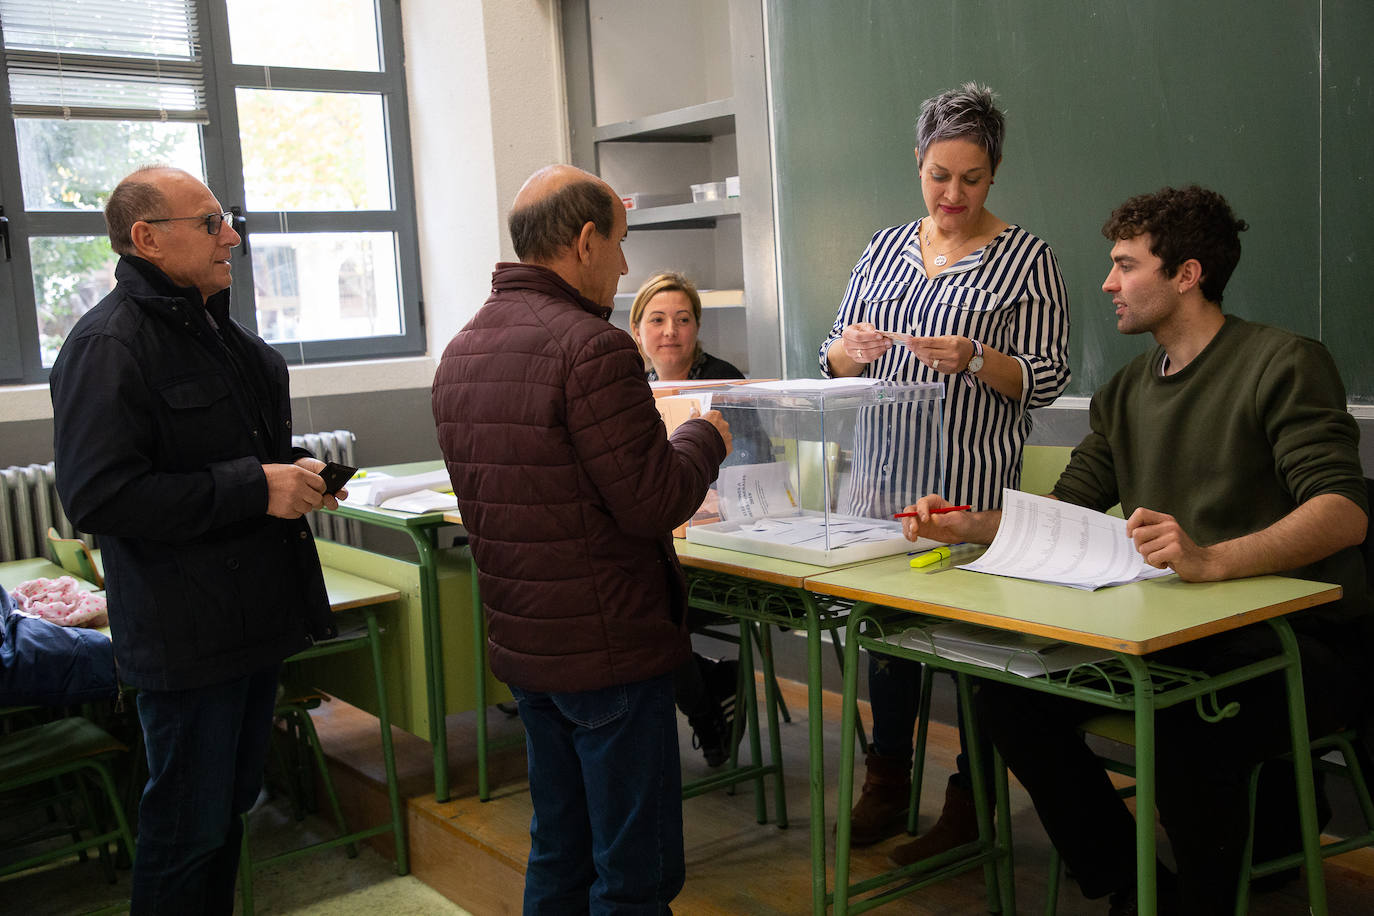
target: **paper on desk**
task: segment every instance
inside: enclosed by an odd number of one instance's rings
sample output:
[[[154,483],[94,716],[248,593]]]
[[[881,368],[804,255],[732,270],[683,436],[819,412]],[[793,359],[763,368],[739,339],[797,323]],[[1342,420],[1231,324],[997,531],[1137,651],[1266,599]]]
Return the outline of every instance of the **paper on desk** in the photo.
[[[423,489],[389,498],[380,504],[379,508],[414,513],[425,513],[452,510],[458,506],[455,494],[429,489]]]
[[[397,497],[412,493],[440,488],[447,490],[452,486],[446,468],[434,471],[369,481],[366,486],[366,504],[388,508],[396,508],[385,504]],[[405,510],[409,511],[429,511],[427,510]],[[454,500],[450,493],[448,499]]]
[[[894,636],[891,641],[897,645],[931,653],[947,659],[1009,672],[1025,678],[1043,676],[1082,665],[1104,661],[1113,657],[1112,653],[1099,648],[1057,641],[1044,637],[959,622],[938,625],[928,629],[912,628]]]
[[[1004,489],[1001,525],[989,549],[979,558],[962,569],[1092,590],[1172,574],[1170,569],[1159,570],[1146,564],[1126,532],[1126,521],[1097,511],[1011,489]]]

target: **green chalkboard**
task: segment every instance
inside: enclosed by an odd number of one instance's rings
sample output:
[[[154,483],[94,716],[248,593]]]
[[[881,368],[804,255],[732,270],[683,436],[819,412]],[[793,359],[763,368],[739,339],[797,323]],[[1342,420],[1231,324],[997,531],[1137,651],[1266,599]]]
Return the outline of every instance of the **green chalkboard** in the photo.
[[[1354,403],[1374,403],[1374,55],[1374,4],[1367,0],[1098,0],[921,2],[917,0],[769,0],[768,19],[777,177],[784,345],[789,376],[815,375],[817,348],[833,319],[850,270],[874,231],[924,215],[913,156],[915,115],[923,98],[972,78],[995,88],[1009,120],[1004,158],[988,208],[1050,242],[1059,259],[1071,296],[1073,395],[1088,395],[1150,340],[1117,334],[1110,301],[1099,289],[1110,262],[1100,227],[1111,209],[1130,195],[1167,185],[1202,184],[1222,192],[1252,228],[1242,236],[1243,256],[1224,297],[1226,310],[1323,340],[1335,355]]]

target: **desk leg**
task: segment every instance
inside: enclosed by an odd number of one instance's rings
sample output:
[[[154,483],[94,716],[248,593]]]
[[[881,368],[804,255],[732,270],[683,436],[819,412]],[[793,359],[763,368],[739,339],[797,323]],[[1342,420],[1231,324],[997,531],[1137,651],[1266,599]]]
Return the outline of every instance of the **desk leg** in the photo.
[[[853,778],[855,762],[855,724],[857,720],[857,687],[859,660],[859,626],[864,618],[868,605],[857,605],[850,611],[845,640],[845,658],[840,741],[841,751],[837,806],[837,831],[835,873],[833,898],[835,916],[844,916],[848,912],[849,892],[851,813],[853,798]],[[818,834],[824,855],[824,824],[823,816],[818,829],[813,816],[812,837],[814,851]]]
[[[1156,871],[1155,784],[1155,714],[1153,685],[1146,665],[1138,656],[1118,655],[1132,676],[1134,689],[1135,757],[1136,778],[1137,872],[1138,912],[1144,916],[1152,916],[1156,913],[1157,877]]]
[[[1287,692],[1293,761],[1298,790],[1298,799],[1309,907],[1309,912],[1318,916],[1325,916],[1327,909],[1319,830],[1317,819],[1309,733],[1305,709],[1305,699],[1299,650],[1290,626],[1285,618],[1276,618],[1269,621],[1283,645],[1288,664],[1284,671]]]
[[[999,849],[1000,845],[996,829],[1004,829],[1009,836],[1009,823],[994,829],[993,807],[1002,800],[997,797],[989,799],[986,792],[990,762],[984,760],[977,719],[973,706],[973,679],[968,675],[960,671],[957,675],[958,698],[967,736],[967,746],[978,830],[981,842],[986,848]],[[1009,882],[1002,882],[1000,873],[1004,868],[1010,869],[999,857],[988,858],[984,865],[984,876],[989,912],[1005,912],[1009,916],[1015,913],[1014,889]]]
[[[813,596],[805,592],[801,592],[806,614],[808,669],[809,790],[810,800],[810,831],[812,875],[812,911],[815,916],[823,916],[826,909],[826,839],[822,664],[820,613]],[[850,774],[853,766],[853,742],[850,738],[848,745]],[[851,710],[846,705],[846,715]]]
[[[780,829],[788,828],[788,820],[783,772],[782,752],[777,710],[780,704],[773,662],[773,651],[769,624],[762,622],[759,626],[759,640],[763,666],[765,706],[767,711],[771,754],[771,765],[774,771],[775,795],[775,813],[777,825]]]
[[[427,667],[427,704],[434,761],[435,796],[437,802],[447,802],[449,795],[446,714],[446,687],[443,663],[442,630],[438,597],[438,579],[432,531],[408,530],[417,549],[423,621],[424,651]]]
[[[380,729],[392,823],[393,836],[396,849],[395,870],[398,875],[408,875],[408,851],[403,808],[400,799],[389,713],[389,704],[384,675],[379,632],[374,607],[368,606],[365,611],[378,700]]]
[[[476,673],[474,686],[478,774],[478,795],[480,801],[485,802],[490,798],[488,767],[488,747],[486,685],[485,620],[475,558],[470,555],[470,589],[473,612],[473,669]]]

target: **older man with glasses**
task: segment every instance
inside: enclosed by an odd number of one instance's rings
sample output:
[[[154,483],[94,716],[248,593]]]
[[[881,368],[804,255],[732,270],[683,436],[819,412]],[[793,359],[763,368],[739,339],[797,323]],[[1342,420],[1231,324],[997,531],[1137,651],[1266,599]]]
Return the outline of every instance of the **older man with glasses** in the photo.
[[[232,913],[243,814],[260,792],[281,660],[317,639],[335,636],[320,566],[304,512],[338,505],[318,473],[325,465],[292,445],[287,369],[283,357],[230,317],[231,251],[241,240],[219,202],[201,181],[177,168],[149,167],[129,175],[114,189],[104,211],[112,247],[119,256],[115,289],[75,325],[51,370],[58,490],[67,514],[80,529],[101,536],[117,670],[122,681],[139,689],[137,705],[146,740],[149,777],[141,802],[132,894],[133,913]]]

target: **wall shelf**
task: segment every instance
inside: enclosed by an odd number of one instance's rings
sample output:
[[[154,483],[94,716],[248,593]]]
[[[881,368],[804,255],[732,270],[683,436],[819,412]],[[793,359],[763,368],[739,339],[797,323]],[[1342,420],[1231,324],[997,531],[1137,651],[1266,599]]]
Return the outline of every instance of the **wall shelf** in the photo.
[[[656,113],[631,120],[595,127],[593,133],[594,142],[709,142],[712,138],[735,134],[734,99],[727,98],[669,111]]]
[[[612,321],[624,328],[634,291],[658,270],[679,269],[700,288],[733,294],[702,303],[712,314],[701,327],[702,345],[716,357],[768,378],[780,376],[780,331],[773,221],[773,177],[763,30],[766,10],[765,0],[715,0],[689,4],[679,0],[560,0],[571,163],[602,177],[622,195],[640,194],[640,207],[627,212],[630,234],[623,245],[629,269]],[[688,186],[738,176],[744,196],[692,203]]]
[[[718,218],[737,217],[740,211],[740,198],[726,198],[717,200],[631,210],[627,212],[628,226],[632,228],[652,229],[713,228]]]
[[[698,291],[701,299],[703,310],[716,309],[739,309],[745,307],[743,289],[703,289]],[[628,313],[633,304],[636,293],[617,293],[614,302],[614,310]]]

